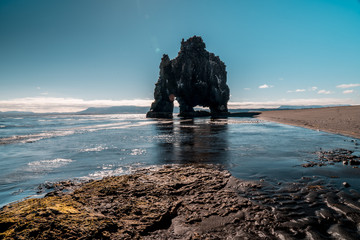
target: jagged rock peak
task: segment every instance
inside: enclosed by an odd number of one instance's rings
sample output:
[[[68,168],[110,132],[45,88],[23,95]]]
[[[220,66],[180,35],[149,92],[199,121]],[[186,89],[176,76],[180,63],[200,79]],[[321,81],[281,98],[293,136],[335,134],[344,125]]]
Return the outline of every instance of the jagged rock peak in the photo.
[[[180,51],[182,52],[187,51],[196,51],[194,50],[201,51],[205,51],[206,46],[203,40],[200,36],[194,36],[188,39],[189,40],[184,41],[184,39],[182,39]]]

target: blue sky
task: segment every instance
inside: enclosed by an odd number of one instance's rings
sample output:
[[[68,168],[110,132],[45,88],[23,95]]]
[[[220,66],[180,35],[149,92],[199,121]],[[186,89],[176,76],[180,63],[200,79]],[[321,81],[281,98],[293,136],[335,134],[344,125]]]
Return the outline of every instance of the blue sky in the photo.
[[[202,36],[209,51],[219,56],[227,64],[228,82],[231,92],[230,107],[269,107],[293,104],[360,104],[360,2],[356,0],[238,0],[234,1],[188,0],[106,0],[64,0],[60,1],[40,0],[0,0],[0,111],[14,110],[49,111],[76,111],[90,106],[135,105],[148,106],[152,100],[154,84],[158,79],[160,59],[165,52],[172,58],[176,57],[182,37],[186,39],[194,35]]]

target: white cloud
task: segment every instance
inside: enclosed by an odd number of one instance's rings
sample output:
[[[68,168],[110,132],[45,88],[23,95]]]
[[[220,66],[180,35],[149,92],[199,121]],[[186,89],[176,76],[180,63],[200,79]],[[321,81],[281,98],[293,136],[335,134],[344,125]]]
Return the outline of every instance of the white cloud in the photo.
[[[332,92],[327,90],[320,90],[319,89],[318,94],[332,94]]]
[[[90,107],[99,107],[122,106],[143,106],[150,107],[153,100],[144,99],[124,100],[88,100],[72,98],[63,98],[41,97],[34,97],[30,98],[22,98],[7,100],[0,100],[0,111],[27,111],[39,113],[52,112],[75,112],[84,110]]]
[[[231,109],[236,109],[241,108],[245,109],[268,108],[277,108],[283,105],[298,106],[321,105],[351,105],[358,104],[360,103],[355,103],[352,99],[348,99],[326,98],[322,98],[320,99],[282,99],[274,101],[256,102],[229,102],[228,104],[228,108]]]
[[[343,93],[346,94],[350,94],[354,92],[354,90],[344,90]]]
[[[42,95],[48,95],[48,92],[44,92],[42,93],[40,94]]]
[[[38,90],[42,89],[38,86],[38,87],[35,88]]]
[[[274,87],[273,86],[265,84],[262,85],[257,88],[263,89],[270,88]]]
[[[359,87],[360,85],[360,84],[356,83],[358,84],[342,84],[335,87],[339,88],[346,88]]]
[[[287,91],[288,93],[299,92],[304,92],[307,90],[303,89],[296,89],[295,91],[291,90]]]
[[[248,91],[252,89],[249,88],[244,88],[244,90]]]
[[[315,86],[314,86],[310,88],[311,91],[315,91],[319,88]]]

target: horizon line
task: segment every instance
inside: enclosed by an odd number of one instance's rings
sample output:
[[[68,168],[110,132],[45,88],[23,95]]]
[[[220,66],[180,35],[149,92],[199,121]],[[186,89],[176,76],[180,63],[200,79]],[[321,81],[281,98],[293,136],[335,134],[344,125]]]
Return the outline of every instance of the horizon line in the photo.
[[[0,112],[9,112],[14,111],[40,113],[73,113],[82,111],[92,107],[118,107],[123,106],[146,107],[150,109],[151,103],[155,100],[151,99],[113,100],[88,100],[73,98],[38,97],[29,97],[25,98],[19,98],[8,100],[0,100]],[[262,109],[278,108],[281,106],[313,106],[311,105],[329,106],[360,105],[360,103],[357,103],[350,99],[326,98],[321,98],[317,99],[282,99],[270,101],[228,101],[228,109]],[[175,107],[179,106],[177,102],[174,103]]]

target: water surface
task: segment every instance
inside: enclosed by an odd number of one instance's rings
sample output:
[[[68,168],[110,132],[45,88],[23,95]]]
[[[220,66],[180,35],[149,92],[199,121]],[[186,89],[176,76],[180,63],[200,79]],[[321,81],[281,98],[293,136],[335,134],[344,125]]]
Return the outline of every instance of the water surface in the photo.
[[[110,175],[126,174],[138,168],[169,164],[206,163],[218,164],[229,170],[234,176],[244,179],[265,180],[274,182],[291,181],[307,176],[319,176],[341,187],[342,181],[347,181],[358,190],[360,170],[340,164],[309,168],[304,168],[300,165],[308,161],[317,159],[316,151],[342,148],[360,152],[352,138],[249,118],[212,119],[208,118],[162,120],[146,119],[144,115],[120,114],[118,115],[59,115],[12,117],[4,117],[0,119],[0,206],[36,194],[39,184],[77,178],[82,179],[99,178]]]

